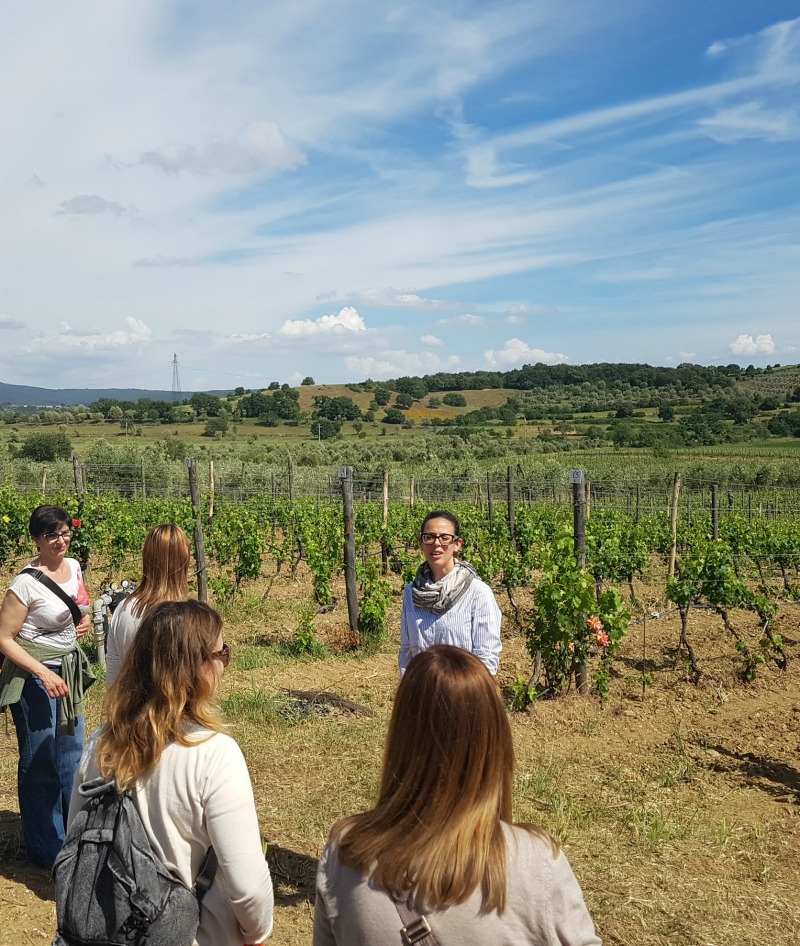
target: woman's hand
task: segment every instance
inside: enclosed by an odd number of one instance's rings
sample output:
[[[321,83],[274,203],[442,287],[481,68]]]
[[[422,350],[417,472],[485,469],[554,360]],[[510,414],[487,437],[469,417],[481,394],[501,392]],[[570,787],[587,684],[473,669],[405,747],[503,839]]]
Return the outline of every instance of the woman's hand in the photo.
[[[91,628],[91,615],[87,611],[76,626],[76,636],[79,638],[86,634]]]
[[[41,670],[36,672],[35,674],[41,682],[49,697],[54,698],[62,698],[68,695],[69,691],[64,679],[56,673],[41,664]]]

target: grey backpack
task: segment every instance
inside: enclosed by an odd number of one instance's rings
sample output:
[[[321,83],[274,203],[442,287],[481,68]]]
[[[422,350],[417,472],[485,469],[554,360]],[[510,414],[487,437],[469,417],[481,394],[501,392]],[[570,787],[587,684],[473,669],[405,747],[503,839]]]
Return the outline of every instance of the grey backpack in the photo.
[[[115,782],[100,777],[80,786],[79,792],[90,800],[73,820],[53,869],[58,927],[52,946],[192,946],[199,925],[200,901],[213,880],[217,864],[213,848],[209,852],[194,891],[190,889],[168,871],[154,853],[137,810],[128,794],[117,792]]]

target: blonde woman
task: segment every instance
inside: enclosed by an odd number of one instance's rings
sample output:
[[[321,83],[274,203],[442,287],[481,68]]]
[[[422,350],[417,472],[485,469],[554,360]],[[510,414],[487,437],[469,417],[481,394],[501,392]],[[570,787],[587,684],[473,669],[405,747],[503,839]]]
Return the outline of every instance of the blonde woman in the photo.
[[[106,648],[106,682],[109,687],[118,675],[124,658],[132,643],[141,622],[150,609],[160,602],[173,600],[182,601],[189,597],[188,572],[190,560],[190,547],[188,538],[181,528],[172,524],[162,524],[153,528],[146,537],[143,548],[142,577],[135,591],[115,611],[108,633]]]
[[[396,946],[409,942],[430,943],[428,934],[418,940],[400,933],[405,926],[413,934],[425,921],[441,946],[599,946],[600,942],[570,866],[554,840],[541,828],[512,824],[513,747],[509,723],[495,683],[483,663],[468,651],[449,645],[435,645],[413,657],[397,691],[386,744],[379,798],[373,810],[347,818],[335,825],[318,867],[313,946]]]
[[[147,612],[114,685],[107,692],[104,710],[105,723],[88,740],[76,777],[69,812],[69,823],[87,800],[77,791],[81,783],[101,775],[116,780],[118,790],[130,792],[156,856],[190,889],[195,883],[209,847],[214,847],[219,863],[217,874],[202,903],[196,946],[238,946],[261,943],[271,934],[273,918],[273,890],[262,848],[250,777],[238,744],[227,734],[214,703],[214,694],[231,654],[223,640],[221,616],[210,607],[197,601],[163,602]]]

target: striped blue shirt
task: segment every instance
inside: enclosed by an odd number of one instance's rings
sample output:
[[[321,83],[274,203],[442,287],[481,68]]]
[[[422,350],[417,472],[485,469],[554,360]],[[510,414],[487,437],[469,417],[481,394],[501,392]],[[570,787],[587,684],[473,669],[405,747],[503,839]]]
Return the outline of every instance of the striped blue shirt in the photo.
[[[476,578],[456,604],[443,614],[438,614],[428,609],[416,606],[413,600],[411,583],[405,587],[401,618],[401,643],[399,655],[399,665],[402,676],[413,656],[435,644],[449,644],[470,651],[484,663],[494,676],[497,672],[502,646],[500,636],[502,614],[488,585]]]

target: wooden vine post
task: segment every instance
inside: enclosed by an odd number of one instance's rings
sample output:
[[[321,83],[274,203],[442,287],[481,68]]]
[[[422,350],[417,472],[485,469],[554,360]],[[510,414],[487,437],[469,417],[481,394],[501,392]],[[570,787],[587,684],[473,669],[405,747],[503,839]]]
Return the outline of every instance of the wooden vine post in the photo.
[[[389,469],[383,471],[383,495],[382,522],[384,529],[384,536],[381,543],[382,575],[388,575],[389,560],[388,547],[385,536],[386,525],[388,521],[389,503]]]
[[[186,463],[188,471],[190,493],[195,521],[194,536],[198,597],[201,602],[207,603],[208,597],[207,565],[201,516],[201,499],[197,466],[195,458],[187,458]]]
[[[352,634],[357,637],[359,633],[359,610],[357,593],[355,551],[355,525],[353,491],[353,467],[344,466],[337,469],[342,493],[345,537],[344,544],[344,569],[349,626]]]
[[[507,471],[507,495],[509,535],[513,546],[516,548],[515,525],[515,496],[513,470],[512,466],[508,466]]]
[[[214,464],[214,460],[209,460],[209,505],[208,524],[210,528],[213,524],[214,514],[215,490]]]
[[[574,551],[578,568],[582,569],[586,567],[586,496],[584,471],[575,469],[570,471],[570,482],[572,486],[573,522]],[[587,665],[585,661],[581,661],[575,668],[576,684],[578,692],[583,695],[588,694],[588,676]]]
[[[712,499],[711,504],[712,536],[715,541],[719,539],[719,488],[717,484],[713,484],[711,490],[711,495]]]
[[[85,497],[85,466],[81,463],[77,454],[73,453],[72,457],[75,491],[77,502],[77,519],[82,521],[84,513]],[[82,559],[80,563],[83,572],[88,574],[90,567],[89,557],[87,553]]]
[[[491,472],[487,472],[487,498],[488,520],[490,532],[493,530],[493,522],[494,518],[491,476]]]
[[[671,546],[670,558],[668,572],[668,578],[670,579],[674,577],[676,563],[677,547],[677,529],[678,507],[681,482],[681,476],[679,472],[674,472],[673,486],[670,510],[670,524]]]

